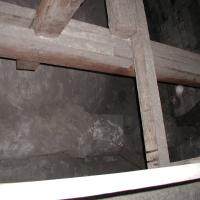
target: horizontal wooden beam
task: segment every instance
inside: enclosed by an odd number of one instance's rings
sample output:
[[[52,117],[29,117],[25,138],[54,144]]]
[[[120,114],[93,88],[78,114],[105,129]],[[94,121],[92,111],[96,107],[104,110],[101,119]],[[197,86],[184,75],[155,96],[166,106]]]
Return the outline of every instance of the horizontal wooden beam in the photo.
[[[23,24],[27,27],[31,25],[31,23],[33,20],[35,16],[36,11],[33,9],[28,8],[19,6],[14,4],[7,3],[3,1],[0,1],[0,12],[1,16],[0,18],[1,22],[5,20],[6,23],[6,20],[9,24],[9,22],[11,23],[19,21],[20,25],[24,25]],[[25,23],[26,19],[29,23]]]
[[[59,35],[63,30],[70,20],[74,14],[78,9],[83,1],[85,0],[41,0],[40,4],[37,10],[33,25],[33,28],[37,34],[53,37],[55,37]]]
[[[1,198],[6,200],[17,199],[23,200],[48,199],[69,199],[82,197],[86,197],[98,195],[109,194],[119,192],[128,191],[132,191],[147,188],[151,188],[159,186],[165,186],[170,184],[181,183],[187,181],[197,180],[200,179],[200,164],[192,164],[190,165],[178,166],[146,170],[114,174],[94,176],[82,177],[66,179],[52,180],[32,182],[18,183],[4,184],[0,184],[0,190]]]
[[[110,35],[108,30],[95,26],[72,20],[59,38],[48,38],[41,36],[36,36],[33,30],[28,28],[10,25],[8,24],[0,23],[0,37],[4,38],[4,40],[0,40],[0,57],[16,59],[29,60],[41,63],[71,67],[88,70],[130,76],[134,74],[133,70],[131,68],[132,64],[132,60],[128,58],[125,54],[129,52],[129,46],[128,41],[123,41]],[[117,46],[121,46],[123,51],[115,51]]]
[[[156,73],[159,80],[163,80],[164,82],[168,82],[186,85],[196,86],[200,86],[200,54],[195,53],[184,50],[174,47],[156,42],[151,42],[152,47],[154,56],[154,59],[156,67]]]
[[[124,39],[111,35],[108,29],[74,20],[71,20],[61,35],[57,38],[48,38],[40,36],[40,37],[35,36],[34,31],[29,29],[32,21],[35,14],[35,10],[27,8],[18,7],[11,4],[0,2],[0,17],[0,31],[0,37],[5,39],[0,40],[0,57],[16,59],[21,59],[34,61],[36,62],[62,66],[107,73],[134,77],[135,73],[132,62],[131,44],[128,39]],[[197,86],[200,86],[200,55],[155,42],[151,42],[155,63],[157,77],[159,81],[174,83]]]

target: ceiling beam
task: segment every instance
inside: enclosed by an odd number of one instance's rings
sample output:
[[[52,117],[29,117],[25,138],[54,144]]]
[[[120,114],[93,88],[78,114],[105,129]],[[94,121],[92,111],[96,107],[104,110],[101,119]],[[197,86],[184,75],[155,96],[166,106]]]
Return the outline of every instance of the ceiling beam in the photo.
[[[40,4],[36,12],[36,14],[35,18],[33,22],[33,26],[32,26],[36,33],[36,34],[54,37],[58,36],[69,22],[74,14],[78,9],[83,2],[85,0],[41,0]]]
[[[36,62],[88,70],[126,76],[135,76],[135,72],[131,65],[133,65],[130,40],[117,37],[110,34],[108,29],[78,21],[72,19],[59,37],[55,38],[37,37],[34,33],[34,31],[29,28],[35,14],[35,10],[14,5],[6,3],[0,1],[0,37],[5,39],[0,41],[0,57],[16,59],[30,60]],[[151,41],[151,44],[154,56],[157,77],[159,81],[195,86],[200,86],[200,55],[180,49],[159,43]]]

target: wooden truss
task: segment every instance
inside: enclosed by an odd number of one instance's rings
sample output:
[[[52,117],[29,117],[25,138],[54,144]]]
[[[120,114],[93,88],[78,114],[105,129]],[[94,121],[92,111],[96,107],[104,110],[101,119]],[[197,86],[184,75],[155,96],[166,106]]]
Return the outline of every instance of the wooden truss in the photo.
[[[131,174],[129,178],[135,178],[143,180],[138,183],[133,183],[128,186],[119,187],[114,190],[105,189],[100,192],[85,193],[86,196],[138,189],[198,179],[200,178],[200,158],[192,159],[178,163],[170,163],[164,124],[157,82],[157,79],[164,82],[175,83],[197,86],[200,86],[200,55],[182,50],[177,48],[151,41],[149,35],[144,8],[142,0],[106,0],[107,6],[109,25],[109,29],[85,23],[71,19],[74,14],[84,0],[42,0],[37,11],[28,8],[24,8],[6,3],[0,2],[0,56],[4,58],[16,59],[17,69],[35,70],[42,63],[62,66],[126,76],[136,77],[142,121],[147,163],[148,168],[164,167],[172,165],[176,165],[197,162],[197,164],[179,166],[142,171],[138,171]],[[107,182],[107,178],[113,181],[118,181],[112,176],[104,175],[103,177]],[[76,178],[67,180],[62,182],[63,186],[69,182],[76,182]],[[124,180],[128,178],[125,172],[119,176]],[[72,196],[66,195],[61,198],[81,197],[85,195]],[[7,185],[6,187],[11,188],[14,186],[21,188],[19,184]],[[0,192],[6,188],[0,186]],[[85,185],[89,179],[85,178]],[[174,178],[169,178],[172,173]],[[155,182],[149,180],[155,178]],[[179,169],[182,174],[177,173]],[[153,178],[150,173],[155,174]],[[97,180],[101,179],[98,175]],[[48,181],[45,187],[48,187]]]

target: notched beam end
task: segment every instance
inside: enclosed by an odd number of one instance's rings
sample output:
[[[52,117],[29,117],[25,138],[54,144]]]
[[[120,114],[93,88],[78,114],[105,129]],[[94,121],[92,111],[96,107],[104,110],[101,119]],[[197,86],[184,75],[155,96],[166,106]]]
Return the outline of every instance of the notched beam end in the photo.
[[[39,66],[40,63],[32,61],[18,60],[16,60],[16,70],[21,70],[32,71],[36,71],[36,70]]]

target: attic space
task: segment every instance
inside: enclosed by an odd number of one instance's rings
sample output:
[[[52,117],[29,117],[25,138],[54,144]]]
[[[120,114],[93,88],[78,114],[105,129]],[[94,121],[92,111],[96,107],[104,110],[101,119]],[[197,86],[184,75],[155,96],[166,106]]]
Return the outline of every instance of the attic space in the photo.
[[[64,67],[56,64],[57,60],[51,64],[40,64],[36,71],[16,70],[16,60],[1,56],[0,61],[0,183],[44,180],[84,176],[114,173],[140,170],[147,168],[143,133],[136,81],[133,77],[103,72],[95,72],[91,70],[92,63],[88,62],[89,68],[76,69],[72,66]],[[173,66],[177,73],[177,77],[169,71],[159,74],[159,88],[167,140],[170,162],[175,162],[200,157],[200,70],[196,76],[195,72],[187,71],[188,79],[184,80],[184,72]],[[200,0],[144,0],[145,8],[151,40],[192,52],[196,55],[200,53]],[[108,18],[105,0],[85,0],[73,17],[76,20],[103,27],[108,28]],[[32,10],[38,8],[40,0],[1,0],[1,3],[9,3]],[[110,51],[100,44],[106,53]],[[120,50],[119,54],[127,54]],[[81,38],[84,46],[84,38]],[[76,44],[76,38],[73,43]]]

